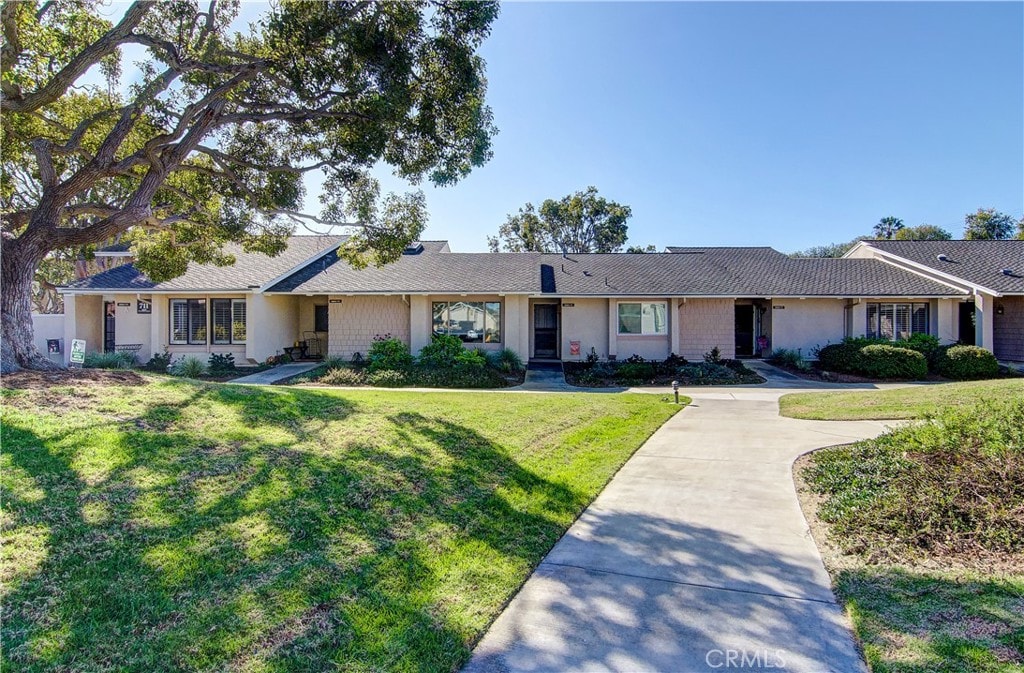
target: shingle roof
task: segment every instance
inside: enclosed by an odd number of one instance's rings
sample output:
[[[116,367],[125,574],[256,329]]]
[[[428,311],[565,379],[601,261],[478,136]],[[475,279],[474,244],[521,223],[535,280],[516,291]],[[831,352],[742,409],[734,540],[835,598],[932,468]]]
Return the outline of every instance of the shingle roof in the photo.
[[[235,264],[222,267],[211,265],[190,264],[186,273],[177,278],[158,283],[153,282],[131,264],[123,265],[69,284],[67,288],[73,290],[178,290],[187,291],[210,290],[246,290],[253,286],[259,286],[292,270],[324,250],[340,245],[347,237],[341,235],[295,236],[289,238],[287,250],[272,258],[260,253],[245,252],[238,244],[227,244],[223,250],[235,256]]]
[[[331,253],[267,290],[273,292],[322,293],[492,293],[555,294],[565,296],[892,296],[957,296],[960,290],[876,260],[793,259],[769,248],[688,248],[690,253],[612,254],[567,255],[532,253],[450,253],[438,255],[406,256],[385,267],[356,270]]]
[[[941,241],[866,241],[865,244],[885,252],[1001,293],[1024,294],[1024,240],[963,240]],[[1003,274],[1002,269],[1009,269],[1013,275]],[[937,258],[944,254],[948,259],[944,261]]]

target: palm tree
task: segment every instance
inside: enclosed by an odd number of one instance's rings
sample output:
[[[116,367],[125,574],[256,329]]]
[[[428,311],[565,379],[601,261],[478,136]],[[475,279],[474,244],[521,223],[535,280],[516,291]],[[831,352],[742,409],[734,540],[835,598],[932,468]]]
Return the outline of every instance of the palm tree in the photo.
[[[876,239],[892,239],[896,232],[904,228],[903,221],[899,218],[889,216],[881,219],[874,227],[874,231]]]

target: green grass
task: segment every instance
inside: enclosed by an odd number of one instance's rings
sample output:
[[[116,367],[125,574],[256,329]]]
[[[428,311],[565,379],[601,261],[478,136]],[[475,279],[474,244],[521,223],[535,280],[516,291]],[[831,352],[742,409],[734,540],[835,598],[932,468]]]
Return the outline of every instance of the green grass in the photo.
[[[985,400],[1011,399],[1024,397],[1024,378],[924,385],[886,390],[787,394],[780,399],[780,413],[784,416],[801,419],[817,420],[913,419],[921,418],[945,408],[969,406]]]
[[[454,670],[465,661],[473,644],[551,546],[635,449],[679,408],[650,395],[415,394],[390,391],[329,391],[240,387],[147,377],[142,386],[76,385],[3,392],[3,549],[1,554],[4,670],[383,670]]]
[[[976,673],[1018,673],[1024,669],[1024,575],[997,576],[968,571],[952,572],[888,566],[866,566],[861,568],[841,570],[834,574],[837,592],[846,605],[873,673],[920,673],[949,672]]]

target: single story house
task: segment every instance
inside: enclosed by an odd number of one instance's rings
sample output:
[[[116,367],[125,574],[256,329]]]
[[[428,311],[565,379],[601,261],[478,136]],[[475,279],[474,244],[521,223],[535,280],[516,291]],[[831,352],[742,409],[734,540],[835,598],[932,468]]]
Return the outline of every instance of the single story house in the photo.
[[[524,358],[580,360],[592,352],[604,360],[638,355],[657,360],[674,353],[695,360],[716,346],[724,357],[757,357],[776,347],[796,349],[813,358],[814,348],[850,336],[871,335],[894,339],[918,332],[936,335],[945,342],[964,340],[963,304],[972,304],[979,323],[972,340],[1006,358],[1024,359],[1021,349],[1024,242],[946,242],[947,257],[958,261],[956,269],[932,268],[925,260],[933,251],[899,242],[866,241],[841,259],[795,259],[767,247],[670,247],[665,253],[627,254],[455,253],[445,241],[421,241],[409,247],[398,261],[383,268],[354,269],[336,255],[344,236],[293,236],[285,253],[273,258],[228,247],[237,259],[232,267],[193,264],[181,278],[155,283],[129,263],[69,284],[63,290],[65,305],[62,340],[86,339],[88,351],[137,346],[141,361],[165,349],[175,355],[231,352],[237,362],[261,362],[303,341],[320,354],[350,358],[367,352],[376,336],[390,335],[404,340],[415,354],[437,333],[456,334],[468,347],[489,350],[511,348]]]

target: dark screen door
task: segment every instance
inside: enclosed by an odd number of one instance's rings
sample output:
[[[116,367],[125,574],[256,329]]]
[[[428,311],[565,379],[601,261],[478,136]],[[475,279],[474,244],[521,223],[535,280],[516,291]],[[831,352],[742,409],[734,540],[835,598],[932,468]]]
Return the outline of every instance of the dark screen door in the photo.
[[[557,313],[558,307],[554,304],[535,304],[534,309],[534,355],[538,358],[557,358],[558,320]]]
[[[104,352],[113,352],[115,349],[115,326],[116,302],[104,302]]]
[[[737,357],[748,356],[752,356],[754,351],[754,305],[737,305],[735,308],[735,352]]]

